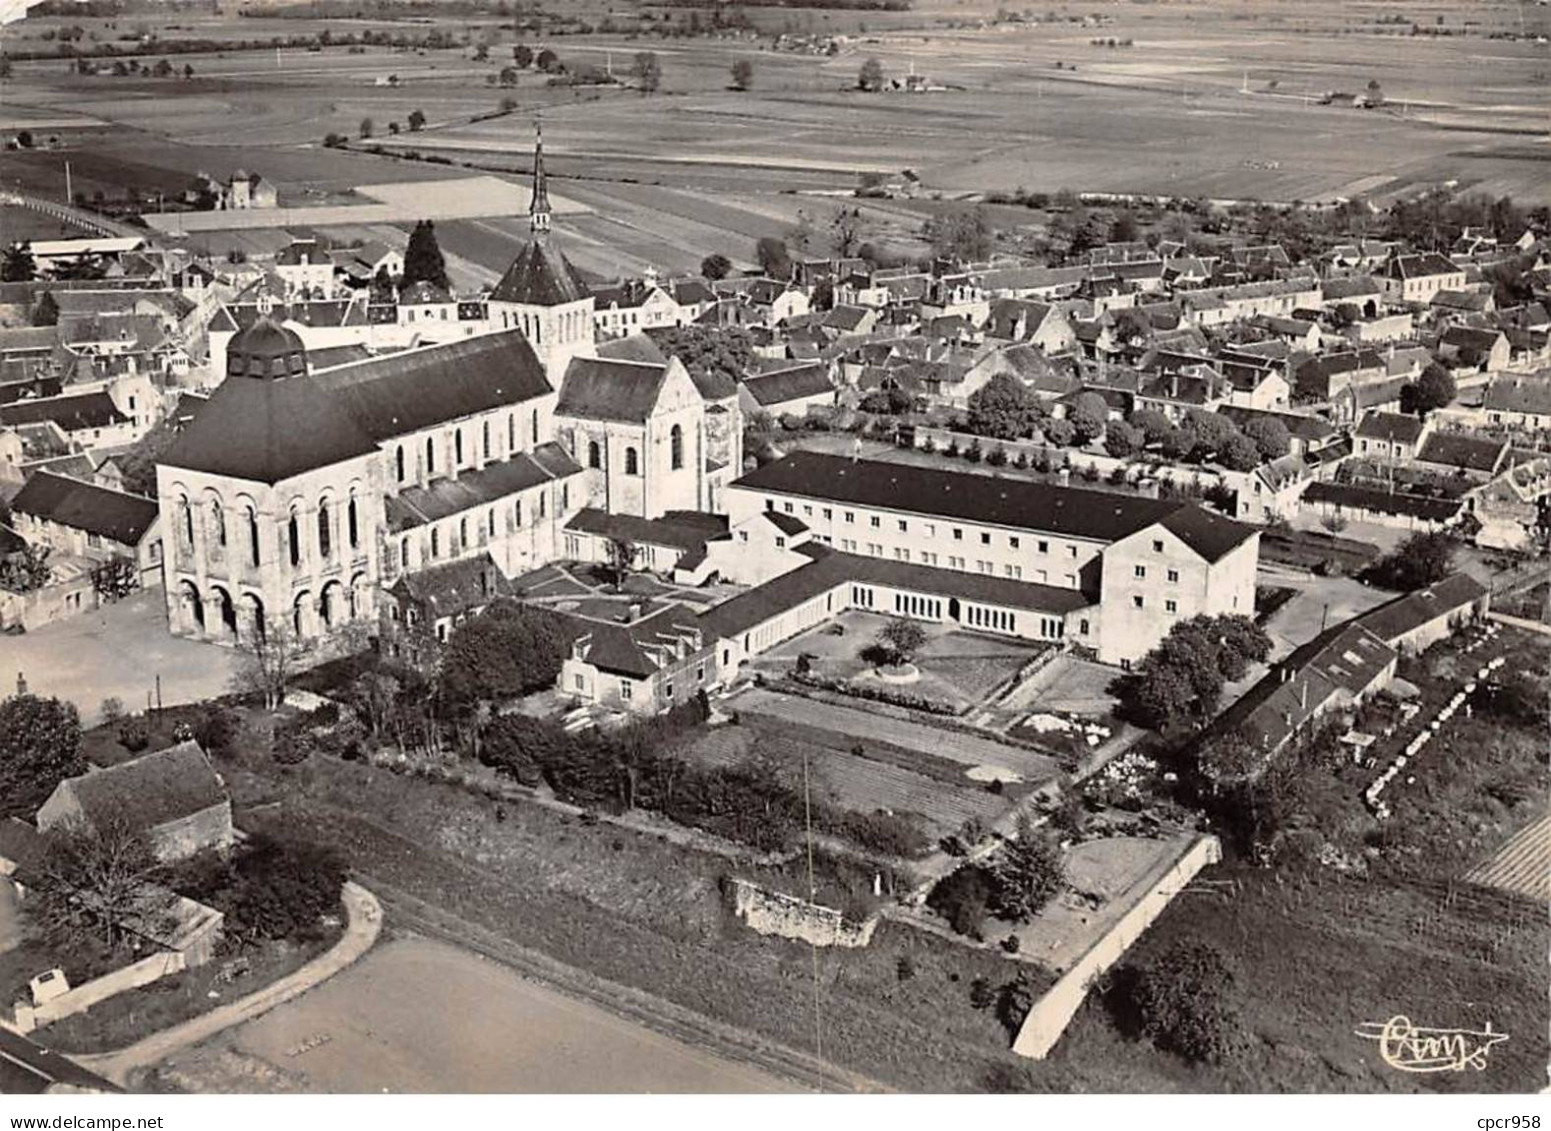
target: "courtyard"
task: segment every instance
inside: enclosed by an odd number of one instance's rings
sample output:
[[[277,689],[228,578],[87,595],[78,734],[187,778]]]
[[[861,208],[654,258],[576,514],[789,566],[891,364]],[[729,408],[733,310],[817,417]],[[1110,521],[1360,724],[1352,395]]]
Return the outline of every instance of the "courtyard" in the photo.
[[[191,703],[228,693],[239,655],[233,649],[171,636],[168,630],[162,589],[139,590],[123,600],[23,634],[0,636],[0,678],[9,692],[18,677],[24,678],[31,693],[75,702],[86,727],[99,722],[103,700],[116,697],[128,711],[144,709],[148,695],[156,695],[158,678],[163,705]]]

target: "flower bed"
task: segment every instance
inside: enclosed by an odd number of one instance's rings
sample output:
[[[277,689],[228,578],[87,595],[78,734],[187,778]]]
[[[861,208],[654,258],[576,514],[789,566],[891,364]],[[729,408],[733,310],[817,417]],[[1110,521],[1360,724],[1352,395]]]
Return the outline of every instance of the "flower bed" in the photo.
[[[801,673],[793,672],[788,678],[794,682],[843,695],[892,705],[941,716],[958,716],[963,712],[953,704],[906,692],[851,681],[820,676],[810,672]]]

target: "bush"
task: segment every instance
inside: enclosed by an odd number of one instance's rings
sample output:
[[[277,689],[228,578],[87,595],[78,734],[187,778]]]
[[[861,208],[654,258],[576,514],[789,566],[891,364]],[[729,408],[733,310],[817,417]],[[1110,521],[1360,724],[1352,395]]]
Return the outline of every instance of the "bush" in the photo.
[[[1130,983],[1126,998],[1141,1032],[1158,1047],[1197,1062],[1220,1062],[1239,1041],[1241,1020],[1231,1000],[1235,978],[1219,951],[1204,943],[1189,942],[1176,944],[1146,967],[1129,973]]]
[[[1039,996],[1038,988],[1029,972],[1021,971],[1014,979],[1004,984],[999,991],[997,1005],[997,1016],[1011,1037],[1015,1037]]]
[[[143,751],[149,746],[150,736],[148,728],[144,720],[138,717],[130,717],[121,723],[118,733],[119,743],[132,753],[137,753]]]
[[[999,918],[1026,923],[1066,886],[1062,849],[1047,831],[1034,828],[1026,816],[1020,818],[1016,838],[1006,845],[991,869],[992,887],[989,907]]]
[[[879,810],[871,813],[844,810],[835,819],[825,822],[831,831],[848,839],[865,850],[893,857],[908,858],[924,855],[930,845],[928,837],[915,820]]]
[[[230,753],[240,727],[240,718],[231,708],[215,703],[204,710],[194,724],[193,737],[206,752],[212,755],[225,755]]]
[[[927,896],[926,906],[946,918],[954,931],[971,938],[980,938],[994,885],[991,875],[979,865],[965,865],[938,881]]]
[[[908,955],[900,955],[896,962],[896,977],[899,982],[904,982],[913,978],[916,973],[916,966],[912,957]]]
[[[339,912],[341,890],[347,876],[343,858],[335,849],[302,841],[282,840],[262,832],[250,838],[235,859],[235,880],[225,907],[227,931],[239,938],[276,939],[311,939],[317,937],[321,918]]]

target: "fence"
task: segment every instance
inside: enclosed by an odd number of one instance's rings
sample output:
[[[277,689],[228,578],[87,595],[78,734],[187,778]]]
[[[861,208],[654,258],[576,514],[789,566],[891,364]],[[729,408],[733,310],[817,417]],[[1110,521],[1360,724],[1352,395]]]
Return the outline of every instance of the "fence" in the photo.
[[[1015,1053],[1033,1059],[1043,1059],[1059,1039],[1086,996],[1088,988],[1101,973],[1116,963],[1203,867],[1221,860],[1220,842],[1213,836],[1203,836],[1194,841],[1143,896],[1130,906],[1115,925],[1096,941],[1031,1009],[1012,1046]]]

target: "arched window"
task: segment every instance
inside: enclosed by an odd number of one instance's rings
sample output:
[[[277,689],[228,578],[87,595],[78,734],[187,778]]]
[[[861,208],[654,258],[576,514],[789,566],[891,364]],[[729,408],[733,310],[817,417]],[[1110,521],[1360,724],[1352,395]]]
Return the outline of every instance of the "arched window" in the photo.
[[[356,496],[352,492],[347,505],[347,529],[349,546],[353,549],[359,548],[358,508]]]
[[[460,466],[464,463],[465,457],[463,435],[461,428],[454,429],[454,451],[455,463]]]
[[[406,471],[404,446],[400,445],[396,448],[395,457],[396,478],[401,484],[405,479]]]
[[[293,506],[288,519],[288,539],[290,563],[293,567],[299,566],[301,559],[301,548],[299,530],[299,515]]]
[[[246,511],[247,517],[250,557],[250,564],[256,568],[260,563],[260,537],[257,513],[253,507],[249,506]]]
[[[489,420],[487,419],[482,422],[481,430],[482,438],[482,458],[488,461],[491,457],[492,453],[491,430]]]
[[[508,456],[515,454],[517,446],[516,439],[515,413],[509,413],[507,425],[507,446]]]
[[[460,551],[466,549],[469,544],[469,530],[467,517],[460,519],[458,539],[459,544],[457,548]]]
[[[670,434],[671,462],[671,469],[678,470],[683,467],[683,432],[680,425],[673,424]]]
[[[539,442],[539,414],[537,408],[531,411],[531,434],[533,446],[537,446]]]
[[[433,559],[439,557],[440,551],[439,529],[433,527],[430,536],[430,542],[431,556]]]
[[[227,535],[222,504],[220,498],[211,498],[210,505],[211,527],[217,546],[224,547],[227,543]]]
[[[601,452],[599,444],[595,441],[590,441],[588,448],[588,467],[596,469],[601,467]]]
[[[194,537],[194,519],[190,500],[186,496],[181,499],[182,524],[184,541],[188,547],[192,548]]]
[[[488,536],[492,539],[496,536],[497,530],[497,510],[493,506],[488,513]]]
[[[400,550],[401,566],[406,569],[410,566],[410,546],[408,538],[403,538],[401,542]]]
[[[523,521],[522,501],[519,497],[514,503],[514,527],[521,528]]]
[[[428,475],[434,473],[435,469],[435,437],[428,437],[426,443],[426,451],[425,458],[426,472]]]
[[[638,475],[639,471],[637,450],[633,446],[626,448],[625,454],[624,469],[626,475]]]
[[[332,547],[331,540],[332,535],[329,504],[325,501],[320,501],[317,515],[318,543],[320,557],[326,559],[330,556]]]

